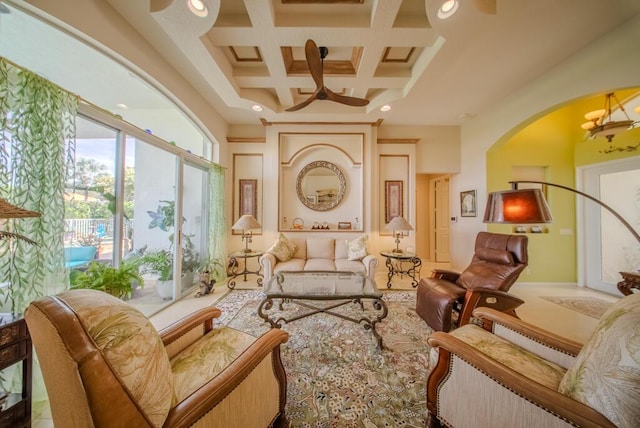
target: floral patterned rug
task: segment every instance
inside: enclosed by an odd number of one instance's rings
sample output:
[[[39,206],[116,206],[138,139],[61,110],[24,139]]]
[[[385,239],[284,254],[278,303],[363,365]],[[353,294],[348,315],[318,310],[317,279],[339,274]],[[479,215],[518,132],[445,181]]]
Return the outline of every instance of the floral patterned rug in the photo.
[[[426,415],[426,386],[429,348],[425,340],[432,330],[415,313],[415,292],[388,291],[383,298],[389,309],[387,317],[375,327],[383,339],[384,349],[380,351],[372,332],[353,322],[325,314],[317,314],[285,324],[282,328],[290,334],[289,341],[283,345],[281,352],[288,380],[287,415],[293,427],[424,427]],[[258,316],[257,308],[264,296],[260,290],[234,290],[214,305],[223,311],[217,322],[257,335],[268,330],[269,325]],[[363,309],[357,304],[351,303],[336,310],[346,315],[361,317]],[[284,310],[288,316],[300,314],[307,310],[294,304],[286,304]],[[364,310],[376,313],[370,302],[365,300]]]
[[[594,297],[572,297],[550,296],[541,296],[542,299],[552,302],[593,318],[599,319],[613,303]]]

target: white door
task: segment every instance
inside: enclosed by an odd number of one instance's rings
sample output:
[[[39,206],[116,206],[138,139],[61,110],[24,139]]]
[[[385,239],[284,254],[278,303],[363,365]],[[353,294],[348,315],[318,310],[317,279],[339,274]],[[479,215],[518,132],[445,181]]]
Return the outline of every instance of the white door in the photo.
[[[580,229],[582,233],[578,233],[580,267],[579,274],[579,284],[615,295],[619,295],[616,285],[621,279],[619,272],[624,271],[636,272],[640,270],[640,244],[622,222],[598,204],[578,196],[578,208]],[[640,156],[622,160],[603,163],[578,169],[578,181],[584,192],[600,200],[622,216],[636,232],[640,231]]]
[[[435,225],[434,230],[435,234],[433,242],[435,243],[435,262],[450,262],[449,225],[449,177],[439,177],[434,180],[434,211]]]

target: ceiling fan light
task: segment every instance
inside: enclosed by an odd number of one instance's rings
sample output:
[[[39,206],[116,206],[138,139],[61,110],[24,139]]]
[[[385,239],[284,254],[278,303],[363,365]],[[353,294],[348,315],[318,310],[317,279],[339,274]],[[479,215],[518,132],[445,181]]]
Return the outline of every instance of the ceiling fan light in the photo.
[[[208,14],[208,10],[203,1],[201,0],[187,0],[187,4],[190,11],[197,16],[202,17],[206,17]]]
[[[459,5],[457,0],[445,0],[439,9],[437,14],[439,19],[446,19],[450,17],[455,14],[457,10]]]
[[[586,113],[584,116],[587,120],[594,121],[594,122],[599,119],[600,119],[605,115],[606,111],[605,109],[599,109]]]

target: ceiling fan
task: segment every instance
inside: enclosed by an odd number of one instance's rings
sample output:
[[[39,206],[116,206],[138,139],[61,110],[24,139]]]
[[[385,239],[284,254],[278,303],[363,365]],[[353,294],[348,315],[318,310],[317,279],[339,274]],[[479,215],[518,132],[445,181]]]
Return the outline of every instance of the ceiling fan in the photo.
[[[333,92],[325,87],[323,80],[323,61],[329,50],[325,47],[318,48],[314,40],[308,39],[305,45],[305,54],[307,63],[312,77],[317,87],[316,91],[306,100],[298,104],[286,109],[286,111],[291,112],[299,110],[305,107],[315,100],[329,100],[351,106],[366,106],[370,101],[365,99],[340,95]]]

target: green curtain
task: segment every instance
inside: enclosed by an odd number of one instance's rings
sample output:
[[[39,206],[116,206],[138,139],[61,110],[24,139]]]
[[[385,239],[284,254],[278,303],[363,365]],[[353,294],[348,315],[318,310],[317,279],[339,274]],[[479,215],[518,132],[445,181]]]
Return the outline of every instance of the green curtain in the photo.
[[[226,221],[224,213],[224,196],[225,168],[214,163],[210,169],[209,178],[209,268],[212,273],[212,279],[216,279],[216,283],[220,284],[226,280],[226,265],[227,249],[226,245],[227,237]]]
[[[21,234],[37,242],[37,246],[15,240],[0,240],[0,279],[6,286],[0,288],[0,296],[6,306],[11,305],[13,313],[22,313],[31,301],[38,297],[59,291],[68,285],[68,279],[65,274],[63,245],[64,225],[64,201],[63,197],[65,177],[73,175],[73,165],[75,150],[75,120],[79,102],[78,97],[62,89],[38,75],[23,69],[0,57],[0,141],[2,148],[0,155],[0,196],[16,206],[42,213],[41,217],[1,220],[3,230]]]

